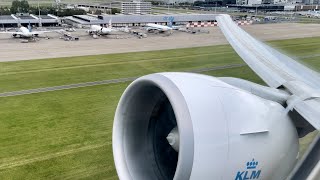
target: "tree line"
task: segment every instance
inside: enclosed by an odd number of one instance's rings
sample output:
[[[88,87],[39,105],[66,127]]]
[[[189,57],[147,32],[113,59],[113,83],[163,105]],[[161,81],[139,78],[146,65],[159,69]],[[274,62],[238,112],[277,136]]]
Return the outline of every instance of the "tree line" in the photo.
[[[0,7],[0,15],[9,15],[19,13],[28,13],[37,15],[39,14],[39,10],[40,8],[40,14],[43,15],[52,14],[58,16],[66,16],[79,15],[83,15],[87,13],[84,10],[80,9],[58,9],[54,7],[47,7],[41,6],[38,8],[37,6],[30,6],[27,0],[14,0],[12,3],[11,7]]]

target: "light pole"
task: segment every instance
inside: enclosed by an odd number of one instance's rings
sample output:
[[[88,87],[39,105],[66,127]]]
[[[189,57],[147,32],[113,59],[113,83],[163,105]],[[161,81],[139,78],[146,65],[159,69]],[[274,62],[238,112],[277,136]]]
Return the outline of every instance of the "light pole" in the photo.
[[[41,16],[40,15],[40,11],[39,0],[38,3],[38,11],[39,23],[39,27],[42,27]]]
[[[216,13],[217,6],[217,2],[216,0],[215,7],[215,15]]]
[[[110,15],[112,15],[112,2],[110,2]]]
[[[256,10],[255,15],[257,18],[257,12],[258,6],[256,4]]]

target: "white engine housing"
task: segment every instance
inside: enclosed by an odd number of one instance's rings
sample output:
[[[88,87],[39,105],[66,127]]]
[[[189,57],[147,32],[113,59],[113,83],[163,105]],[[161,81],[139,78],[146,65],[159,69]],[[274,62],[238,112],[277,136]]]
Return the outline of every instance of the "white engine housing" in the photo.
[[[298,157],[298,138],[296,130],[291,120],[280,104],[260,98],[245,91],[225,83],[215,77],[188,73],[160,73],[144,76],[134,81],[125,91],[121,98],[116,111],[113,130],[113,146],[114,160],[119,178],[124,180],[129,179],[139,180],[172,179],[180,180],[192,179],[196,180],[205,179],[223,180],[263,179],[267,180],[274,179],[285,179],[293,167]],[[178,128],[180,141],[179,146],[179,152],[175,152],[164,143],[167,134],[176,124]]]

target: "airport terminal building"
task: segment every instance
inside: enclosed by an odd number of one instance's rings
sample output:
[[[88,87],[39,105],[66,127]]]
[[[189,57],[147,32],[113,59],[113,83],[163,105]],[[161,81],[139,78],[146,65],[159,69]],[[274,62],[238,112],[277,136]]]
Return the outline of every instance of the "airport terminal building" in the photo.
[[[20,25],[27,26],[29,23],[34,26],[56,26],[64,23],[72,25],[76,27],[80,27],[85,26],[96,24],[97,25],[105,25],[109,24],[110,19],[113,26],[116,27],[123,27],[127,26],[130,27],[139,26],[143,26],[148,23],[152,23],[164,25],[167,25],[172,22],[172,25],[186,25],[192,23],[199,23],[203,24],[210,23],[212,24],[217,21],[215,20],[217,15],[213,14],[169,14],[153,15],[149,14],[145,15],[101,15],[97,16],[91,15],[77,15],[60,18],[51,14],[38,16],[31,14],[14,14],[10,15],[6,15],[0,16],[0,28],[17,27]]]
[[[97,16],[81,15],[77,15],[71,16],[64,18],[64,23],[71,24],[75,26],[90,25],[94,24],[105,25],[109,24],[110,19],[113,27],[123,27],[127,26],[130,27],[139,26],[143,26],[148,23],[152,23],[164,25],[168,25],[171,21],[173,25],[186,25],[191,23],[195,23],[212,24],[216,21],[216,14],[163,14],[159,15],[103,15]]]
[[[31,14],[18,14],[14,15],[6,15],[0,16],[0,29],[11,27],[18,27],[19,25],[26,26],[30,23],[33,26],[57,26],[63,24],[67,24],[71,25],[75,27],[81,28],[86,26],[95,25],[107,26],[111,20],[112,26],[117,27],[128,27],[143,26],[149,23],[153,23],[163,25],[181,25],[189,27],[199,27],[216,26],[217,24],[216,20],[217,14],[165,14],[153,15],[149,14],[143,15],[98,15],[77,15],[69,16],[62,18],[52,15],[51,14],[38,16]],[[238,22],[239,25],[245,25],[250,24],[253,22]]]
[[[39,26],[39,24],[45,26],[57,26],[59,23],[59,18],[56,16],[50,14],[46,15],[41,15],[40,17],[32,14],[24,13],[19,14],[5,15],[0,16],[0,28],[17,27],[20,25],[25,26],[27,26],[30,22],[30,24],[35,26]]]

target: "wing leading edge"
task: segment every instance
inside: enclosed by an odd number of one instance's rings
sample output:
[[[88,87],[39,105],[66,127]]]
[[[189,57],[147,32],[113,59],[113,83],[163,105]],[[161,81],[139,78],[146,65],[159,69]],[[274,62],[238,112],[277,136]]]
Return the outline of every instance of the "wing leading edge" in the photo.
[[[249,66],[260,77],[270,86],[276,88],[282,87],[291,94],[287,101],[287,111],[295,109],[299,114],[315,128],[319,130],[320,128],[320,119],[319,121],[320,113],[320,75],[291,58],[283,54],[269,46],[257,40],[243,30],[235,24],[229,15],[223,14],[216,17],[220,28],[230,44],[237,53]]]

